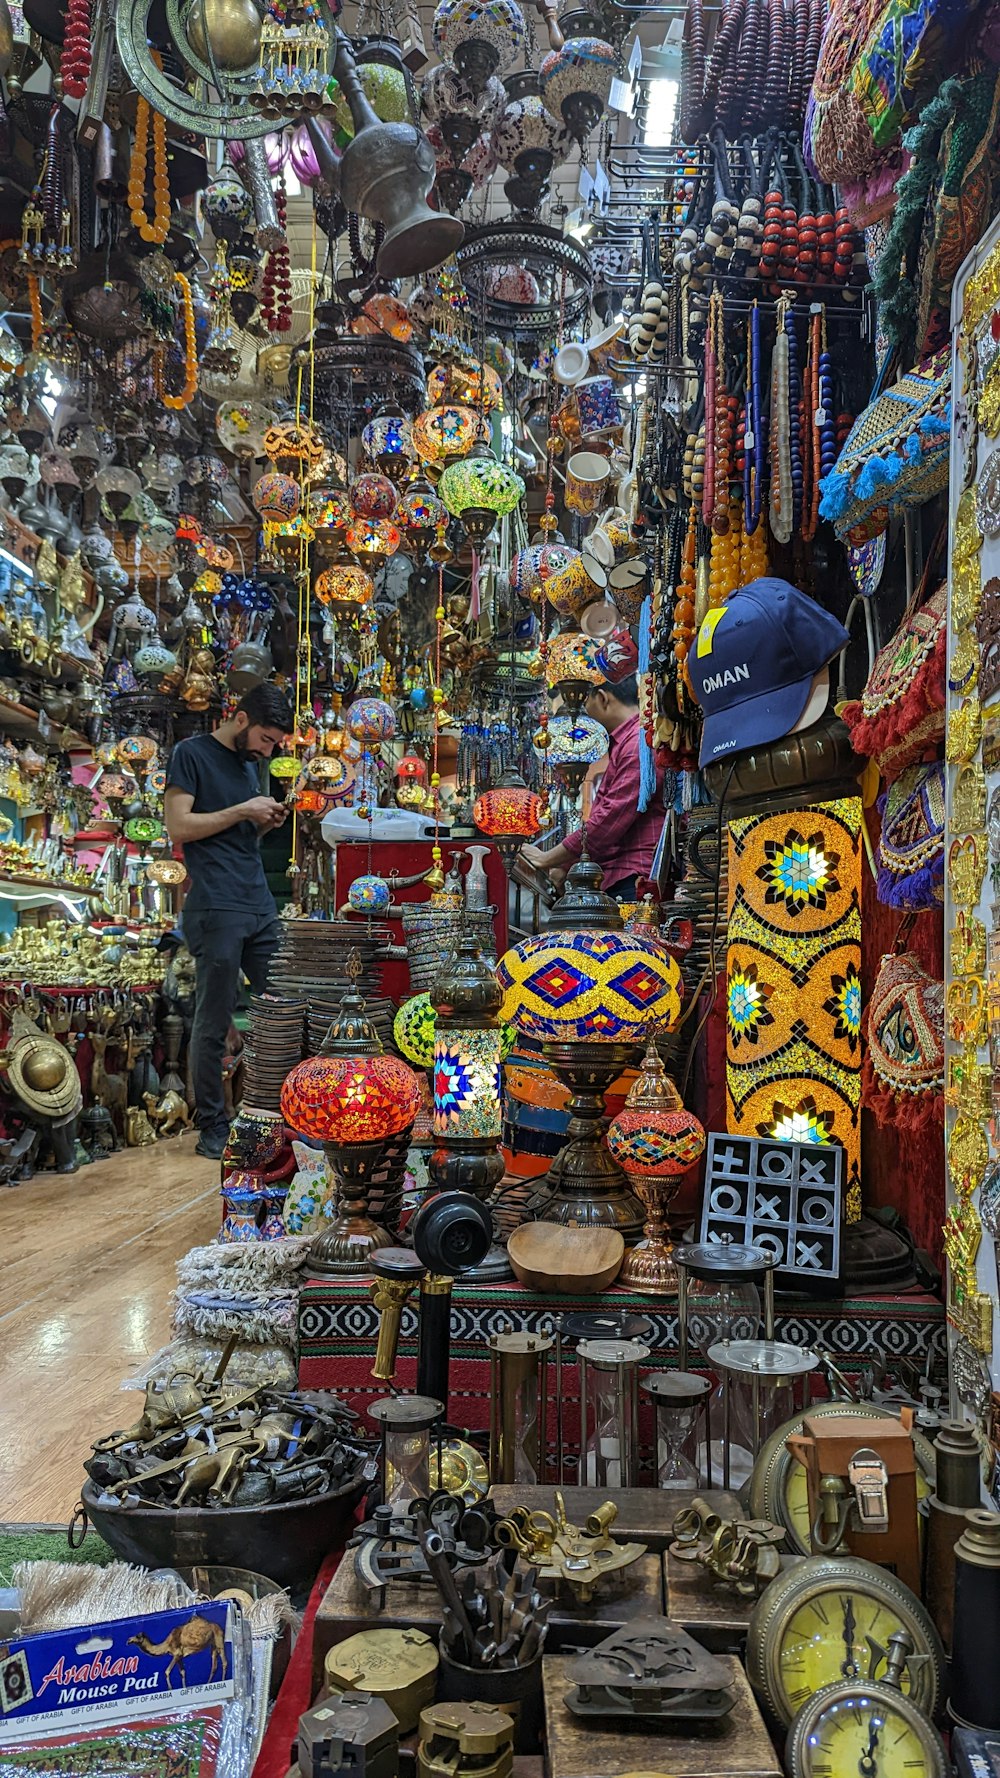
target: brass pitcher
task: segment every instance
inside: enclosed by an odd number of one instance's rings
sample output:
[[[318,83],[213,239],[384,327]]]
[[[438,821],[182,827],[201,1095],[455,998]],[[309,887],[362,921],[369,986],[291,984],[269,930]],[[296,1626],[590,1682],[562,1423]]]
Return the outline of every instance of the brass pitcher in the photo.
[[[339,196],[347,209],[385,226],[387,232],[377,256],[378,275],[391,280],[420,275],[442,264],[461,244],[465,227],[456,217],[433,210],[425,201],[435,179],[435,154],[425,134],[412,123],[384,123],[379,120],[362,89],[350,41],[338,29],[334,72],[349,108],[356,133],[339,158]],[[325,177],[329,180],[333,169],[322,163]]]

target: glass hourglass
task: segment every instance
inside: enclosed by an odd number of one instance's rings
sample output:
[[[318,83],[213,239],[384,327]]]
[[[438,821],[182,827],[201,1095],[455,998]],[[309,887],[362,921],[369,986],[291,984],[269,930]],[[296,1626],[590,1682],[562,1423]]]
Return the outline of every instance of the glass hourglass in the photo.
[[[581,1418],[581,1448],[580,1479],[584,1485],[611,1489],[639,1484],[638,1422],[638,1367],[650,1358],[650,1348],[636,1340],[580,1340],[577,1346],[580,1375]]]
[[[761,1285],[764,1290],[763,1321],[764,1338],[774,1340],[773,1255],[757,1247],[734,1244],[727,1236],[720,1241],[678,1247],[673,1255],[678,1269],[679,1366],[686,1371],[690,1354],[708,1370],[715,1368],[709,1355],[714,1346],[758,1339],[762,1329]],[[751,1476],[754,1444],[752,1426],[738,1411],[725,1419],[725,1391],[720,1378],[706,1406],[706,1436],[697,1453],[703,1481],[711,1487],[714,1475],[727,1475],[726,1485],[739,1489]]]
[[[379,1425],[381,1437],[380,1461],[383,1503],[401,1512],[412,1499],[428,1497],[430,1491],[431,1428],[440,1420],[444,1410],[441,1402],[427,1396],[402,1395],[383,1399],[371,1404],[367,1413]]]
[[[657,1486],[666,1489],[674,1488],[695,1489],[699,1486],[698,1470],[693,1460],[696,1423],[708,1397],[710,1385],[707,1379],[695,1373],[665,1371],[653,1373],[642,1380],[641,1389],[653,1399],[656,1417],[656,1452]]]

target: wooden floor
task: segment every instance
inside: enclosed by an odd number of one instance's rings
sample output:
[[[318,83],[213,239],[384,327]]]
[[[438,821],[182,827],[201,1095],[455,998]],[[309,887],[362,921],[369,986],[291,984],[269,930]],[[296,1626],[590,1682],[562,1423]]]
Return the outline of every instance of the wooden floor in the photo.
[[[68,1522],[84,1479],[81,1464],[95,1438],[130,1423],[141,1409],[141,1397],[120,1392],[121,1381],[168,1340],[176,1260],[192,1246],[212,1238],[219,1226],[219,1166],[194,1155],[195,1136],[190,1134],[141,1149],[127,1150],[66,1177],[39,1173],[33,1181],[0,1191],[0,1379],[0,1521],[25,1523]]]

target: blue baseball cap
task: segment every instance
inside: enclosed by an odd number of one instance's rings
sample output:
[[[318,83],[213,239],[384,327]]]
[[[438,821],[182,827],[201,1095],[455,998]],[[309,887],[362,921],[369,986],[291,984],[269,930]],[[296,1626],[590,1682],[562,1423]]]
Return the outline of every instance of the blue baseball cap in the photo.
[[[806,594],[781,578],[762,577],[736,590],[725,605],[712,608],[705,616],[689,652],[688,663],[694,693],[703,710],[704,723],[699,762],[704,767],[730,754],[771,743],[793,730],[805,711],[816,674],[848,644],[849,634],[843,625]]]

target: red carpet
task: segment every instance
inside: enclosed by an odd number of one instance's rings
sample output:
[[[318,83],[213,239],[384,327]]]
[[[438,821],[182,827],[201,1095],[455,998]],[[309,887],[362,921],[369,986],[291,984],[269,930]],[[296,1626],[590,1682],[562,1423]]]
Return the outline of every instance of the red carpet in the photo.
[[[253,1778],[285,1778],[291,1762],[291,1749],[297,1733],[299,1718],[312,1704],[312,1649],[314,1620],[320,1603],[341,1560],[342,1550],[338,1550],[325,1559],[309,1597],[301,1628],[280,1687],[253,1771]]]

